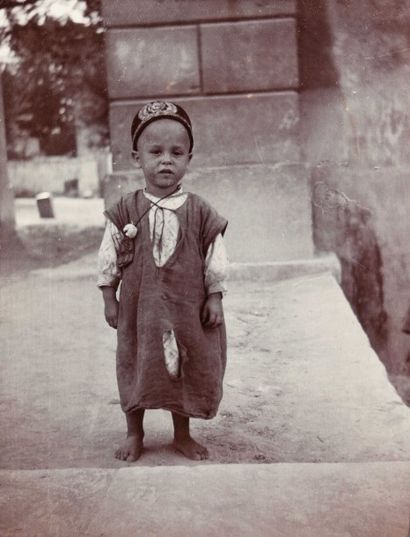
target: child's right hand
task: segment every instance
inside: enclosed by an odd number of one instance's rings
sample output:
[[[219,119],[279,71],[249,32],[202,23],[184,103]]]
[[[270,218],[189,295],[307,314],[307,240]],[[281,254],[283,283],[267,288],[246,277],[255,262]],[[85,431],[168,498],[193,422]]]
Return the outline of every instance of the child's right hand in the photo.
[[[113,297],[113,299],[105,301],[105,306],[104,310],[106,322],[110,325],[109,326],[115,329],[117,328],[118,318],[119,307],[119,303],[117,299]]]
[[[104,286],[101,288],[104,302],[104,312],[106,321],[111,327],[115,329],[117,328],[119,308],[119,303],[116,296],[116,290],[112,287],[108,286]]]

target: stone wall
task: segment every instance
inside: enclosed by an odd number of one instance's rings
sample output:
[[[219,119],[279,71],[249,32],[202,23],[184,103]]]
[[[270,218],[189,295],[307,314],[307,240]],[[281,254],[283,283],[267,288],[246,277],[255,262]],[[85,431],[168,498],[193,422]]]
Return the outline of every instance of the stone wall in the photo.
[[[107,1],[103,2],[103,15],[107,29],[107,71],[110,102],[110,127],[114,174],[106,182],[105,195],[106,203],[110,203],[125,189],[136,188],[134,163],[130,157],[130,124],[135,113],[143,103],[156,98],[166,98],[182,104],[191,117],[194,131],[194,155],[185,181],[193,191],[202,194],[230,220],[226,237],[231,259],[237,261],[281,261],[313,256],[313,250],[308,175],[300,160],[299,77],[297,42],[297,2],[292,0],[156,0],[136,4],[133,0]]]
[[[410,59],[410,8],[407,2],[394,0],[364,0],[360,2],[324,0],[313,3],[306,0],[300,0],[300,20],[301,104],[304,156],[312,165],[314,182],[326,183],[331,191],[366,210],[368,216],[363,224],[374,236],[381,256],[377,268],[374,255],[372,267],[366,264],[360,269],[357,257],[351,256],[351,266],[368,275],[367,280],[374,282],[373,297],[378,294],[382,301],[379,305],[379,313],[388,312],[386,348],[379,347],[388,370],[394,373],[410,373],[410,363],[406,362],[410,347],[409,337],[401,332],[402,322],[410,301],[410,217],[410,132],[408,78]],[[335,216],[323,222],[323,206],[316,209],[317,216],[315,233],[318,243],[348,255],[350,237],[346,236],[342,246]],[[372,248],[372,241],[364,240],[355,247],[364,253]],[[341,206],[330,202],[324,210],[335,211]],[[373,305],[366,314],[369,319],[376,312]]]
[[[114,170],[126,170],[131,168],[129,141],[129,125],[135,110],[141,103],[156,97],[173,99],[183,105],[192,117],[195,139],[195,155],[192,167],[231,165],[299,160],[298,130],[299,126],[297,45],[296,38],[296,1],[286,0],[257,1],[253,0],[200,0],[181,0],[141,2],[136,10],[134,1],[103,1],[103,14],[107,27],[107,44],[108,86],[111,103],[110,110],[110,125]]]

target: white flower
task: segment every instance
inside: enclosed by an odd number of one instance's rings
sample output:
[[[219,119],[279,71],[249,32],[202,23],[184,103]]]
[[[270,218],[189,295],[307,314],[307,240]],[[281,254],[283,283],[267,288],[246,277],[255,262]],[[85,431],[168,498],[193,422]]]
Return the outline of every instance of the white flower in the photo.
[[[132,239],[136,237],[137,233],[137,228],[134,224],[130,223],[132,224],[126,224],[123,229],[124,234],[129,238]]]

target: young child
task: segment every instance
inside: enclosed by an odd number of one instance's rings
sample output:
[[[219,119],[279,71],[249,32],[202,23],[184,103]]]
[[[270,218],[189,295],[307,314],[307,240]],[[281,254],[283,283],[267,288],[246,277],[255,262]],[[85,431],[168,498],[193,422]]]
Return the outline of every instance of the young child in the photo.
[[[127,420],[127,439],[115,454],[118,459],[129,461],[138,460],[143,448],[143,419],[145,409],[164,409],[171,412],[174,426],[174,447],[189,459],[199,460],[208,458],[208,450],[190,436],[190,418],[211,418],[215,416],[222,396],[222,383],[226,362],[226,339],[222,303],[227,265],[227,258],[222,236],[228,223],[201,197],[183,191],[181,183],[192,156],[193,136],[190,118],[183,108],[171,102],[155,101],[147,104],[134,117],[131,129],[133,158],[143,171],[146,187],[124,197],[106,212],[107,224],[99,254],[99,272],[98,285],[102,290],[107,324],[117,329],[117,376],[121,405]],[[116,291],[121,280],[119,300]]]

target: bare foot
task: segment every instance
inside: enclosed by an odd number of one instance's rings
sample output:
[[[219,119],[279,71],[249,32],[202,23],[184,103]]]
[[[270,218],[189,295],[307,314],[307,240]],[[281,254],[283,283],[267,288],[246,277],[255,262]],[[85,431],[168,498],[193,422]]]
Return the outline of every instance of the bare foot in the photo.
[[[117,459],[129,462],[133,462],[139,459],[143,450],[143,438],[139,435],[129,435],[124,442],[121,447],[116,450],[115,455]]]
[[[190,436],[180,439],[174,439],[174,447],[177,451],[181,453],[186,457],[192,460],[204,460],[208,459],[209,455],[207,448],[203,446],[194,440]]]

